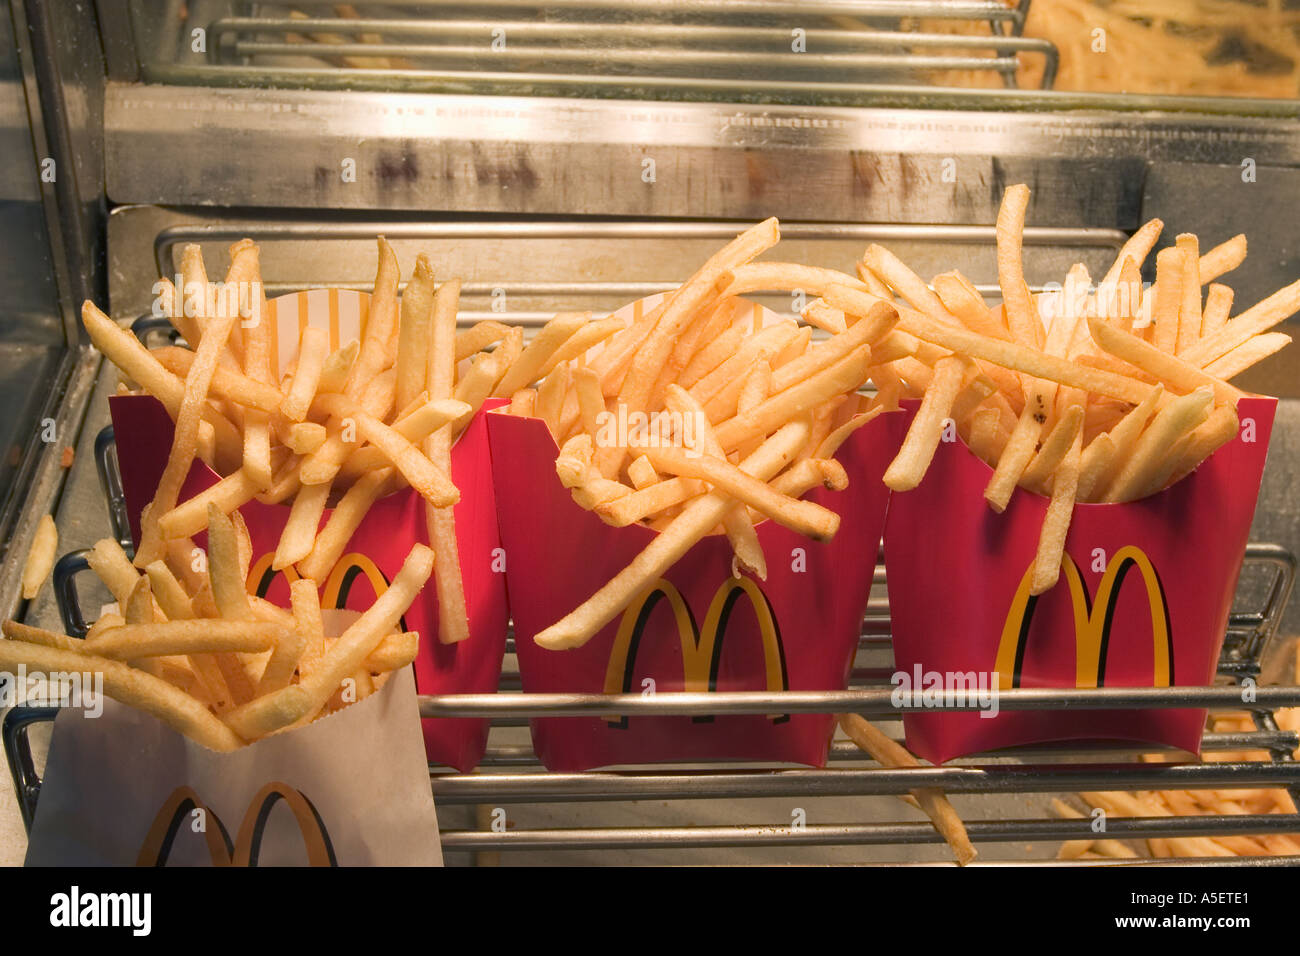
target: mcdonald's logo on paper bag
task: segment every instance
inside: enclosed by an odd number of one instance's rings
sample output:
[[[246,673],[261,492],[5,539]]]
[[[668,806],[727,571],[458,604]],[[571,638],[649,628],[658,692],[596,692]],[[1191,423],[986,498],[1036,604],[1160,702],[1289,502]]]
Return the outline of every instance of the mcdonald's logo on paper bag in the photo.
[[[1121,589],[1132,569],[1137,569],[1143,582],[1149,610],[1153,645],[1153,686],[1165,687],[1173,684],[1173,642],[1167,601],[1159,574],[1146,554],[1134,546],[1126,546],[1118,551],[1107,565],[1094,599],[1090,598],[1079,568],[1068,554],[1063,557],[1062,569],[1072,603],[1076,654],[1075,686],[1081,688],[1103,686],[1113,618]],[[1024,574],[1006,616],[995,659],[1000,689],[1019,688],[1026,645],[1038,597],[1029,594],[1032,566]]]
[[[359,577],[364,576],[370,584],[376,599],[389,587],[389,581],[372,560],[361,553],[349,553],[340,558],[332,570],[325,584],[320,603],[323,608],[345,609],[354,583]],[[266,599],[278,575],[283,575],[286,581],[296,580],[299,576],[292,565],[278,571],[272,568],[274,553],[267,553],[251,565],[246,586],[249,593]],[[404,615],[399,625],[403,630],[407,630]]]
[[[296,822],[311,866],[335,867],[339,865],[325,824],[312,802],[299,791],[279,782],[270,782],[260,790],[249,805],[234,841],[218,816],[203,804],[197,793],[188,786],[179,787],[171,793],[158,812],[145,836],[136,866],[166,866],[179,828],[199,810],[203,816],[203,834],[213,866],[257,866],[267,821],[276,804],[283,801],[291,811]]]
[[[723,644],[735,605],[742,597],[747,597],[757,619],[764,664],[765,683],[768,690],[788,690],[788,676],[780,628],[767,597],[752,579],[741,577],[725,580],[714,593],[701,629],[680,591],[663,577],[630,604],[621,618],[607,665],[604,693],[631,693],[637,655],[643,634],[656,607],[666,599],[672,612],[680,642],[685,692],[706,692],[716,690]],[[626,728],[628,719],[624,717],[607,719],[615,727]],[[774,721],[787,720],[789,715],[770,717]],[[696,721],[709,721],[712,717],[700,717]]]

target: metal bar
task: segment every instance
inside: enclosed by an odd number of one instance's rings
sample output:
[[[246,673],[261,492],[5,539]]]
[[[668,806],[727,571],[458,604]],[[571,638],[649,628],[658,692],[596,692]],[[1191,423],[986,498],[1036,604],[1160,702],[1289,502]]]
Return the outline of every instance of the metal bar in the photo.
[[[575,22],[544,22],[520,20],[441,20],[288,18],[268,17],[222,17],[207,29],[213,40],[210,58],[224,48],[230,36],[273,32],[318,33],[339,35],[376,34],[387,37],[443,39],[447,37],[492,39],[493,30],[504,30],[509,43],[517,39],[579,41],[596,38],[601,51],[612,45],[631,42],[666,44],[674,41],[751,46],[756,42],[768,41],[789,53],[791,36],[789,28],[707,23],[674,23],[587,21]],[[804,37],[810,44],[881,48],[913,47],[920,48],[980,49],[1044,52],[1052,44],[1041,39],[993,34],[986,36],[884,30],[826,29],[804,29]],[[359,52],[363,55],[394,55],[396,49],[386,44],[368,44]],[[342,48],[333,44],[306,51],[298,44],[293,53],[318,52],[324,55],[340,55]],[[435,45],[416,48],[433,54],[443,48]]]
[[[1170,790],[1263,787],[1283,788],[1300,782],[1300,763],[1224,762],[1178,764],[1173,763],[1050,765],[1016,764],[899,768],[744,771],[430,774],[435,798],[444,803],[496,803],[586,802],[787,797],[898,795],[929,788],[968,794]]]
[[[919,18],[981,20],[1015,22],[1018,12],[998,0],[809,0],[798,2],[783,2],[779,0],[660,0],[652,6],[655,16],[704,15],[740,16],[769,15],[829,16],[840,15],[880,18],[914,17]],[[644,15],[647,11],[645,0],[548,0],[542,3],[530,3],[517,0],[480,0],[470,6],[476,11],[484,9],[517,9],[559,11],[594,11]],[[466,6],[447,0],[390,0],[388,6],[430,8]],[[331,4],[333,0],[303,0],[298,7],[314,7]]]
[[[1261,731],[1252,733],[1207,733],[1202,736],[1201,752],[1217,752],[1251,750],[1290,752],[1300,746],[1300,734],[1287,731]],[[1036,747],[1031,751],[1035,758],[1058,757],[1106,757],[1133,756],[1162,751],[1175,752],[1170,748],[1134,744],[1126,745],[1118,744],[1084,748],[1076,742],[1074,746],[1050,746]],[[530,745],[497,745],[488,747],[479,767],[540,767],[540,762]],[[870,762],[871,758],[852,742],[836,740],[831,743],[828,759],[833,762]],[[993,753],[973,754],[970,759],[1002,755]],[[713,763],[744,763],[748,762],[714,760]],[[431,765],[432,770],[440,765]]]
[[[857,713],[869,715],[895,715],[908,712],[981,710],[978,699],[936,707],[917,702],[896,706],[891,700],[891,688],[836,691],[745,692],[628,694],[496,694],[419,696],[421,717],[611,717],[649,715],[723,716],[752,714]],[[1021,688],[998,692],[1000,710],[1095,710],[1185,708],[1240,709],[1246,706],[1237,686],[1142,688]],[[1300,687],[1262,687],[1254,689],[1252,706],[1269,709],[1300,706]]]
[[[372,219],[364,222],[318,221],[191,224],[164,228],[154,238],[155,263],[159,277],[170,277],[176,271],[172,250],[185,243],[232,242],[247,237],[262,240],[372,239],[381,234],[390,240],[431,239],[556,239],[590,238],[639,240],[650,239],[731,239],[739,230],[740,224],[729,222],[593,221],[578,222],[494,221],[454,222],[415,222]],[[996,239],[995,227],[971,225],[918,225],[782,222],[782,236],[788,239],[898,242],[904,241],[988,243]],[[1070,246],[1120,249],[1128,235],[1120,229],[1025,227],[1024,244],[1032,246]]]
[[[520,829],[497,831],[443,830],[440,834],[444,850],[465,851],[500,850],[552,850],[675,849],[771,846],[798,847],[835,845],[862,846],[942,844],[943,839],[929,822],[896,822],[867,824],[810,824],[797,828],[782,825]],[[1093,834],[1077,820],[1020,819],[999,821],[968,821],[965,826],[973,843],[997,843],[1031,841],[1063,842],[1080,839],[1134,839],[1231,835],[1240,836],[1300,833],[1300,817],[1278,814],[1266,815],[1119,818],[1109,816],[1105,834]]]
[[[577,64],[599,68],[614,64],[682,70],[710,67],[721,69],[729,65],[761,69],[766,78],[785,71],[834,71],[901,72],[949,70],[1013,72],[1020,66],[1016,57],[975,57],[869,53],[785,54],[760,61],[750,52],[663,50],[575,49],[511,46],[497,52],[488,47],[448,46],[433,48],[401,44],[375,45],[360,43],[346,43],[313,48],[302,44],[242,40],[235,43],[235,51],[241,57],[309,55],[330,56],[386,56],[421,59],[478,61],[508,67],[513,63]],[[746,78],[740,75],[720,77],[695,74],[672,78],[709,82],[743,82]],[[618,78],[625,84],[647,80],[656,83],[670,78],[664,74],[618,74]],[[556,74],[542,73],[552,81],[579,84],[590,83],[590,74]],[[445,71],[471,80],[481,72],[496,72],[443,67]],[[511,72],[510,76],[527,76],[531,74]]]

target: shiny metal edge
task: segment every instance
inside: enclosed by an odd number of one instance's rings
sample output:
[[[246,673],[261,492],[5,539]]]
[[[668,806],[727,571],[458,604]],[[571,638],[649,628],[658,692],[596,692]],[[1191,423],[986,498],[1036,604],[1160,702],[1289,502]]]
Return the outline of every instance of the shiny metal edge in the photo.
[[[910,846],[945,842],[930,822],[906,822],[859,824],[807,824],[798,828],[784,825],[730,825],[708,826],[514,829],[501,831],[452,829],[440,832],[443,851],[670,849],[771,846],[788,847],[855,846]],[[1271,815],[1239,816],[1108,818],[1105,838],[1110,840],[1233,835],[1263,835],[1300,832],[1300,818]],[[1036,840],[1060,842],[1097,836],[1087,829],[1088,820],[1055,819],[1016,819],[994,821],[972,820],[964,824],[973,843],[991,843]]]
[[[5,567],[10,570],[0,577],[0,619],[17,619],[23,601],[21,594],[20,558],[29,551],[41,516],[54,512],[68,473],[61,463],[62,447],[73,443],[80,432],[95,384],[102,358],[98,351],[86,346],[69,352],[66,360],[72,366],[66,373],[66,384],[60,383],[62,395],[53,414],[58,441],[39,445],[29,479],[20,476],[19,495],[22,503],[3,551]]]

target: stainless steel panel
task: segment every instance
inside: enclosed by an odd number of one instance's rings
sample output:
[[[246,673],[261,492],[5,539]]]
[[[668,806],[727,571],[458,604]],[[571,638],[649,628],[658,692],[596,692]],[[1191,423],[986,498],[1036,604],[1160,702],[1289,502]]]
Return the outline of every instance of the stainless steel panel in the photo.
[[[1144,171],[1148,162],[1238,163],[1244,154],[1264,165],[1300,165],[1300,122],[1289,120],[1173,114],[1015,113],[671,103],[351,92],[346,96],[322,90],[210,89],[110,84],[105,107],[108,193],[116,202],[454,212],[741,219],[771,216],[808,221],[974,224],[992,223],[1005,184],[1024,181],[1036,189],[1029,222],[1132,229],[1140,222]],[[355,160],[356,182],[343,181],[343,160]],[[654,160],[654,182],[643,181],[644,160]]]

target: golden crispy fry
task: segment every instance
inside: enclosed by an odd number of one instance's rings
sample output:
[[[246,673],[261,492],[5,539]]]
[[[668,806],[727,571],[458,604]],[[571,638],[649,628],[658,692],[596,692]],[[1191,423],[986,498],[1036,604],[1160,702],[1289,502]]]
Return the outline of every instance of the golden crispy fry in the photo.
[[[269,650],[277,641],[285,639],[286,633],[276,625],[253,621],[201,620],[160,621],[132,625],[130,618],[124,626],[107,630],[86,642],[86,652],[117,660],[133,660],[164,655],[208,653],[225,651],[254,653]]]
[[[303,421],[320,386],[329,349],[329,336],[327,330],[308,326],[302,331],[296,365],[288,390],[279,408],[286,418],[295,422]]]
[[[713,491],[687,506],[633,561],[586,602],[561,620],[536,635],[535,640],[542,648],[559,649],[583,646],[602,627],[616,616],[634,596],[660,576],[696,542],[718,524],[733,503],[725,496]],[[811,432],[811,423],[806,416],[782,427],[740,465],[740,470],[765,482],[786,465]]]
[[[966,361],[953,355],[940,360],[936,365],[933,383],[927,390],[900,451],[884,474],[884,483],[894,491],[907,491],[916,487],[927,470],[942,437],[952,405],[960,388],[966,365]]]
[[[0,643],[0,669],[12,671],[21,664],[31,671],[56,672],[91,671],[103,675],[104,692],[118,701],[150,714],[209,749],[222,752],[238,749],[244,742],[214,716],[196,699],[161,679],[122,663],[105,658],[10,640]]]
[[[21,580],[22,597],[26,600],[34,599],[53,568],[58,547],[58,534],[52,515],[46,514],[41,517],[30,548],[22,569]]]
[[[959,864],[964,866],[976,859],[977,853],[970,840],[963,822],[942,791],[931,789],[912,790],[912,795],[953,851]],[[855,744],[883,766],[892,768],[921,766],[919,761],[907,750],[893,741],[862,717],[855,714],[843,714],[838,717],[838,724]]]

